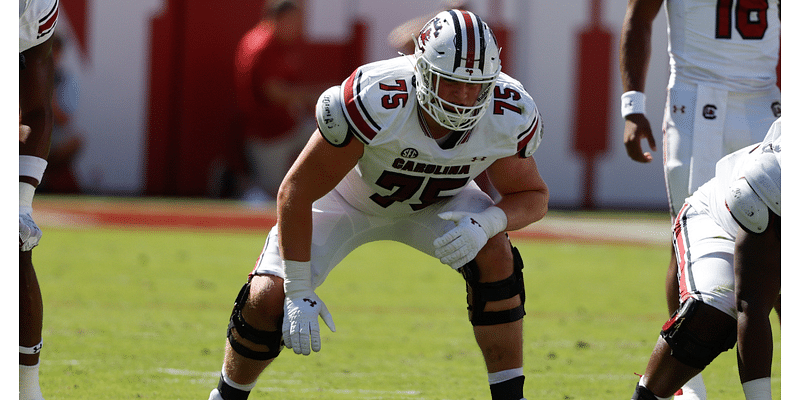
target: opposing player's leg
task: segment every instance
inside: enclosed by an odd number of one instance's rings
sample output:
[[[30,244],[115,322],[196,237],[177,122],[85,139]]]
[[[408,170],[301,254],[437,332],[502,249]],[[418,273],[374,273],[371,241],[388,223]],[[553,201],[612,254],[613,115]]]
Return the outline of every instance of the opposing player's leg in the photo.
[[[522,369],[523,364],[522,345],[522,331],[524,311],[524,283],[522,275],[523,263],[518,251],[512,247],[506,235],[500,234],[489,240],[474,261],[470,262],[461,269],[467,283],[467,296],[469,315],[475,337],[483,355],[489,376],[490,388],[493,400],[518,400],[523,398],[524,375]]]
[[[43,303],[40,288],[32,262],[32,251],[19,252],[19,309],[19,399],[43,399],[39,384],[39,352],[42,346]]]
[[[664,170],[670,213],[673,223],[685,200],[702,182],[702,176],[713,176],[714,166],[713,161],[699,163],[694,161],[693,154],[697,146],[702,144],[703,138],[696,137],[696,100],[698,89],[696,84],[678,81],[669,89],[668,104],[665,108],[663,145],[664,153]],[[674,243],[670,249],[670,259],[665,280],[665,292],[669,316],[673,315],[680,305],[677,261],[675,255]],[[701,374],[700,373],[675,393],[676,400],[706,400],[706,390]]]
[[[733,239],[707,216],[696,212],[690,205],[681,210],[676,219],[674,235],[678,264],[680,291],[682,302],[679,308],[662,328],[661,334],[652,353],[644,375],[640,381],[633,399],[668,398],[724,351],[732,348],[736,340],[736,312],[733,291],[734,284],[733,267]]]
[[[281,330],[284,297],[283,290],[283,278],[271,275],[255,275],[244,285],[236,299],[229,323],[223,368],[217,388],[211,393],[210,400],[222,399],[227,400],[242,400],[248,397],[262,371],[276,358],[282,349]]]
[[[655,396],[666,398],[672,395],[693,377],[699,373],[721,353],[733,347],[735,343],[736,320],[729,315],[709,305],[692,298],[684,302],[679,310],[664,326],[647,366],[646,372],[638,385],[644,387]]]

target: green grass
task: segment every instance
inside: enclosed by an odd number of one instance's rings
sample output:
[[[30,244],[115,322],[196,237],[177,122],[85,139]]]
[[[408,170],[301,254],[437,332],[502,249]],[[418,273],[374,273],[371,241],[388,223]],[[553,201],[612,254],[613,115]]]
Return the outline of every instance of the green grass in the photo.
[[[45,238],[33,254],[45,303],[41,385],[47,399],[206,399],[216,385],[223,355],[226,328],[232,303],[262,247],[265,234],[242,234],[148,230],[44,228]],[[364,246],[346,258],[317,292],[330,308],[339,332],[331,333],[323,326],[323,350],[306,358],[285,350],[260,379],[251,399],[490,399],[483,363],[466,317],[464,284],[459,275],[437,261],[396,243],[380,242]],[[527,307],[525,326],[526,395],[530,399],[629,399],[638,378],[633,373],[643,371],[667,310],[662,295],[667,248],[516,241],[526,263]],[[710,400],[743,399],[733,351],[721,355],[704,373]],[[780,332],[774,320],[775,348],[773,398],[780,399]]]

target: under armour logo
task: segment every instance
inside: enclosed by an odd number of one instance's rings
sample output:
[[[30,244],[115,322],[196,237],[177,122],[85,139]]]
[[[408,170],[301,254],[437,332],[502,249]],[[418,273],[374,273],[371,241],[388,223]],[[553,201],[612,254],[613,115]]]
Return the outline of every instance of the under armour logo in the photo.
[[[40,353],[41,349],[42,349],[43,343],[40,342],[40,343],[34,346],[33,349],[33,354],[37,354]]]
[[[312,300],[308,298],[304,298],[303,301],[309,303],[311,307],[315,307],[317,303],[317,302]]]
[[[683,114],[685,113],[685,106],[681,106],[679,107],[675,105],[673,105],[672,109],[674,114],[675,113],[681,112],[679,113]]]
[[[477,221],[472,218],[470,218],[470,222],[473,224],[478,226],[481,227],[481,226]]]

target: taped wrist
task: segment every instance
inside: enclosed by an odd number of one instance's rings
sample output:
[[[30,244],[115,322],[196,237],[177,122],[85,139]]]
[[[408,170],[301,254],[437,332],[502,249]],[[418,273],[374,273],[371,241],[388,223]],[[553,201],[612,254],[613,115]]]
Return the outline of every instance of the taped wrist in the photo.
[[[485,225],[483,227],[487,235],[487,238],[491,238],[506,229],[507,225],[507,216],[503,210],[496,206],[492,206],[480,213],[481,217],[485,217],[483,221]]]
[[[20,212],[26,212],[30,213],[32,210],[32,202],[35,192],[36,188],[32,185],[26,182],[19,182],[19,202]]]
[[[284,282],[284,292],[286,296],[290,298],[295,297],[298,293],[312,290],[311,285],[311,266],[310,261],[300,262],[301,261],[282,260],[285,275]]]
[[[621,114],[623,118],[631,114],[645,114],[645,107],[646,97],[644,93],[637,91],[629,91],[622,94],[621,99]]]

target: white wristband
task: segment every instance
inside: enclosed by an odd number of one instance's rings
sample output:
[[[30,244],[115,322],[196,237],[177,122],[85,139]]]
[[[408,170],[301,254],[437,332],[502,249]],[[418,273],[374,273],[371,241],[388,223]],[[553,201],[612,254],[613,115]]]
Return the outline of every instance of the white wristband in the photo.
[[[311,290],[311,266],[310,261],[303,262],[288,260],[282,260],[285,275],[284,282],[284,291],[286,295],[290,297],[294,294],[302,291]]]
[[[41,182],[45,170],[47,165],[47,161],[39,157],[24,155],[19,155],[19,176],[24,176],[31,177],[37,180],[37,182]]]
[[[621,114],[623,118],[630,114],[645,114],[645,103],[646,97],[644,93],[636,91],[629,91],[622,94],[621,99]]]

